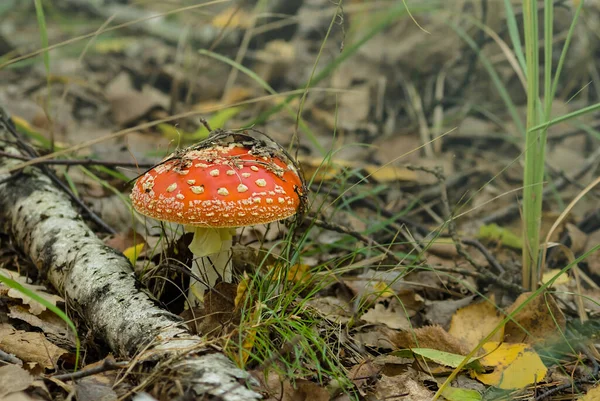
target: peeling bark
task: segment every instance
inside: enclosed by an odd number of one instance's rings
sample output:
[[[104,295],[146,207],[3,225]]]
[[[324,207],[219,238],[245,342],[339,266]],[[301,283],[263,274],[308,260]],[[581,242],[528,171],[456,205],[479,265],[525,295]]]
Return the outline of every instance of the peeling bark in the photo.
[[[224,355],[204,346],[200,338],[191,334],[179,317],[161,308],[159,304],[145,292],[135,277],[129,261],[120,253],[102,243],[88,226],[63,192],[52,185],[51,180],[37,168],[28,167],[19,174],[10,174],[5,171],[21,162],[8,158],[0,158],[0,224],[67,301],[70,308],[77,310],[81,317],[96,336],[106,342],[113,352],[122,357],[156,361],[160,366],[156,367],[170,372],[169,379],[161,376],[160,393],[167,394],[178,387],[173,384],[178,382],[186,392],[195,392],[198,396],[209,395],[228,401],[248,401],[261,397],[246,386],[251,376],[236,367]],[[0,150],[17,155],[22,153],[9,143],[15,142],[6,125],[0,119]]]

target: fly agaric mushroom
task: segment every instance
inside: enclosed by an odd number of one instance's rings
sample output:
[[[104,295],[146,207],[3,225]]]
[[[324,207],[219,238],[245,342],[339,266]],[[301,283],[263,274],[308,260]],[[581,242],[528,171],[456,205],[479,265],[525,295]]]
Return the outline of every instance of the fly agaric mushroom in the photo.
[[[205,282],[194,282],[190,287],[190,293],[199,298],[208,289],[213,287],[219,277],[226,282],[231,282],[232,274],[230,251],[235,228],[278,221],[293,216],[303,207],[306,191],[305,183],[297,165],[285,150],[275,143],[257,139],[245,133],[218,130],[212,131],[208,139],[199,144],[176,152],[139,178],[132,191],[131,198],[134,208],[142,214],[160,220],[183,224],[187,231],[194,231],[194,236],[189,248],[194,255],[200,257],[199,268],[195,264],[191,270]]]

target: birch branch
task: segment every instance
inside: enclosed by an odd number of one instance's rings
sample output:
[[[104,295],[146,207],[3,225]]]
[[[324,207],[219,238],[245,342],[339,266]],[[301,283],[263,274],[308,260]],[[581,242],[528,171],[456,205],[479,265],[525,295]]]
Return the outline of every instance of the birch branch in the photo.
[[[248,373],[236,368],[232,362],[222,354],[205,346],[200,338],[191,334],[179,317],[161,308],[156,300],[141,290],[142,286],[136,279],[129,261],[119,252],[103,244],[86,224],[67,196],[60,190],[37,167],[28,167],[24,171],[0,174],[0,224],[13,240],[32,260],[41,272],[65,299],[71,309],[75,309],[95,335],[106,343],[115,354],[125,358],[157,362],[154,371],[168,372],[168,376],[155,374],[161,394],[177,395],[181,388],[188,396],[194,394],[198,397],[209,395],[225,401],[251,401],[261,397],[245,385],[251,380]],[[9,155],[22,156],[20,150],[15,147],[8,120],[3,117],[0,121],[0,150]],[[0,171],[6,171],[17,164],[20,160],[0,156]],[[0,116],[6,115],[0,106]]]

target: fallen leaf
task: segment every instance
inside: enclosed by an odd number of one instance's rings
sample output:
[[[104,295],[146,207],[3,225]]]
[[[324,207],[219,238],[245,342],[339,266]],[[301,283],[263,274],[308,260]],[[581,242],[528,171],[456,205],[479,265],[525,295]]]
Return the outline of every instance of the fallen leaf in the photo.
[[[375,384],[378,376],[382,369],[382,367],[375,364],[371,361],[368,360],[364,362],[359,364],[352,367],[347,377],[353,382],[357,389],[363,397],[367,394],[365,390]]]
[[[7,395],[25,390],[33,383],[34,379],[29,372],[19,366],[13,365],[8,365],[0,367],[0,399],[4,400]]]
[[[123,255],[130,261],[131,265],[135,265],[136,262],[138,257],[142,251],[144,247],[144,243],[139,243],[139,244],[132,246],[128,248],[123,251]]]
[[[404,332],[396,333],[391,336],[394,344],[397,348],[430,348],[454,354],[466,355],[469,351],[466,346],[439,326],[425,326],[410,332]]]
[[[445,328],[450,326],[449,325],[453,315],[457,310],[470,304],[475,296],[468,296],[462,299],[454,300],[428,301],[425,308],[425,318],[432,324],[441,326]]]
[[[504,246],[519,250],[522,249],[522,239],[518,236],[507,229],[501,227],[496,224],[490,224],[481,226],[479,231],[478,238],[482,240],[491,241],[498,243]]]
[[[482,400],[482,395],[478,391],[470,389],[459,388],[453,387],[446,387],[442,392],[442,396],[449,401],[478,401]]]
[[[239,6],[234,6],[226,8],[216,15],[215,15],[211,21],[211,25],[217,28],[226,28],[233,29],[235,28],[246,29],[250,27],[250,23],[253,19],[250,14]]]
[[[441,365],[454,368],[457,368],[463,361],[465,359],[463,355],[459,355],[437,350],[438,349],[422,348],[414,348],[410,350],[415,354],[421,356],[434,362]],[[469,361],[465,366],[467,368],[472,368],[479,371],[482,370],[477,358],[473,357]]]
[[[494,330],[503,319],[505,317],[489,300],[469,305],[459,310],[453,315],[448,332],[463,344],[470,349],[474,349],[488,334]],[[503,337],[504,330],[500,329],[491,340],[495,341],[500,341]]]
[[[75,340],[72,331],[68,328],[67,323],[51,311],[45,311],[38,315],[34,315],[25,308],[19,305],[11,305],[9,308],[10,312],[8,316],[13,319],[18,319],[28,323],[32,326],[39,328],[56,344],[60,344],[66,347],[75,347]]]
[[[527,344],[522,343],[510,344],[504,343],[491,342],[484,344],[483,349],[487,354],[479,360],[485,366],[494,368],[493,373],[474,373],[475,377],[483,383],[506,390],[523,388],[533,383],[543,381],[546,375],[547,369],[536,352]]]
[[[55,368],[60,357],[68,352],[48,341],[42,333],[28,332],[16,329],[8,324],[0,324],[0,349],[6,352],[14,355],[25,362],[33,362],[40,365],[43,369],[51,369]]]
[[[595,401],[600,400],[600,386],[596,386],[588,391],[585,395],[577,399],[579,401]]]
[[[414,378],[416,376],[414,371],[407,371],[409,372],[395,376],[382,375],[381,379],[377,382],[374,393],[376,399],[390,401],[404,401],[408,400],[415,401],[430,401],[433,397],[434,393],[428,389],[421,383],[417,382]]]
[[[379,303],[370,309],[360,317],[363,321],[374,324],[383,324],[392,329],[408,330],[410,327],[410,323],[404,312],[401,308],[396,309],[391,306],[387,307],[380,303]]]
[[[27,278],[20,275],[16,272],[0,268],[0,274],[20,283],[24,287],[37,293],[41,297],[51,304],[55,305],[59,302],[65,302],[62,298],[56,295],[45,292],[46,288],[43,286],[29,284]],[[29,312],[37,316],[48,308],[17,290],[9,287],[2,283],[0,283],[0,295],[4,294],[11,298],[21,300],[22,303],[29,306]]]
[[[541,279],[542,283],[546,283],[556,276],[561,270],[562,269],[552,269],[550,270],[546,270],[543,274]],[[562,284],[568,284],[570,280],[569,277],[568,273],[565,273],[561,275],[554,281],[553,285],[556,286]]]
[[[321,297],[313,298],[305,302],[306,307],[311,308],[318,312],[322,317],[331,322],[344,324],[350,321],[351,317],[352,317],[351,308],[349,304],[340,298],[327,296],[328,297]]]
[[[369,176],[379,182],[417,181],[417,174],[412,170],[395,166],[391,164],[380,166],[339,159],[325,159],[306,156],[300,156],[298,160],[307,178],[311,178],[315,182],[319,182],[331,180],[338,178],[343,174],[345,170],[352,169],[364,170]]]
[[[529,343],[529,344],[553,340],[554,335],[565,331],[566,324],[566,320],[562,312],[551,294],[547,293],[543,293],[531,300],[505,325],[504,334],[504,341],[510,343]],[[528,292],[520,295],[505,313],[510,314],[522,304],[531,298],[532,293]]]

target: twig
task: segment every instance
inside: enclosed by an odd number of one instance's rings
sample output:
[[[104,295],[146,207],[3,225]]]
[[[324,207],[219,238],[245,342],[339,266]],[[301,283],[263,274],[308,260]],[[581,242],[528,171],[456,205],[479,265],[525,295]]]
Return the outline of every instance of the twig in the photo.
[[[387,248],[380,244],[374,240],[363,235],[346,227],[333,223],[324,221],[309,215],[305,217],[305,220],[310,223],[313,223],[317,226],[325,229],[343,234],[349,235],[353,237],[366,244],[372,244],[373,246],[381,251],[392,259],[398,264],[402,263],[402,260]]]
[[[18,358],[14,355],[0,350],[0,360],[13,364],[20,366],[23,366],[23,361]]]
[[[480,280],[490,282],[496,285],[509,291],[513,294],[520,294],[526,291],[524,288],[519,285],[506,281],[488,272],[484,271],[475,271],[464,269],[446,267],[436,266],[430,266],[431,271],[439,271],[449,273],[454,273],[463,275],[473,277]]]
[[[121,362],[117,362],[111,357],[107,357],[102,364],[89,369],[81,370],[76,372],[63,374],[54,375],[49,377],[57,380],[64,381],[75,380],[105,372],[125,368],[128,366],[129,362],[125,361]]]
[[[349,205],[355,204],[379,213],[383,216],[389,219],[394,219],[394,221],[402,223],[419,231],[420,234],[427,235],[431,230],[427,227],[415,221],[387,210],[384,208],[380,207],[371,200],[366,198],[351,199],[350,194],[346,192],[342,193],[332,188],[328,188],[324,193],[337,199],[340,199]],[[317,193],[321,192],[323,190],[317,185],[313,184],[310,188],[312,192]]]
[[[442,209],[444,216],[443,216],[447,223],[448,231],[454,243],[457,253],[466,260],[478,271],[482,271],[484,269],[476,263],[471,256],[465,250],[458,235],[457,228],[450,207],[446,183],[446,179],[440,166],[433,169],[422,167],[410,166],[409,169],[414,170],[420,170],[433,175],[437,178],[440,190]]]
[[[88,159],[61,159],[43,160],[37,161],[36,158],[32,158],[20,155],[17,155],[2,151],[0,151],[0,156],[24,161],[31,161],[33,165],[55,165],[78,166],[94,166],[115,167],[148,168],[155,166],[155,163],[140,163],[130,162],[108,161]]]
[[[493,267],[497,270],[499,274],[503,275],[506,271],[498,261],[494,257],[482,243],[475,239],[464,238],[460,240],[463,244],[472,246],[476,248],[486,259],[490,264]]]

